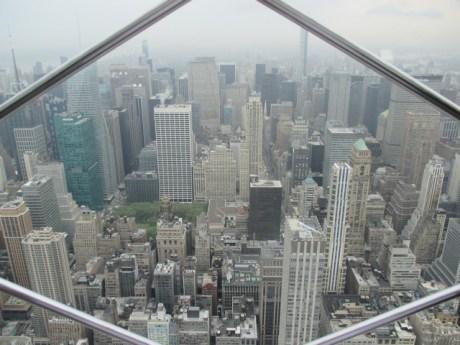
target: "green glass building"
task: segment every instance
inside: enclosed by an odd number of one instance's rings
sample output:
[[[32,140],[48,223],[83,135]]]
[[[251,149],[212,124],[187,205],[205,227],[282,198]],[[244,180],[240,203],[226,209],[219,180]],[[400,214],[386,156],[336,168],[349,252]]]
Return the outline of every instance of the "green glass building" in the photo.
[[[75,113],[71,115],[63,113],[58,115],[54,119],[58,149],[60,159],[64,164],[67,183],[69,190],[72,194],[75,201],[80,205],[84,205],[95,210],[100,210],[103,206],[103,193],[101,177],[98,171],[98,163],[96,153],[96,144],[93,127],[92,119],[82,114]]]

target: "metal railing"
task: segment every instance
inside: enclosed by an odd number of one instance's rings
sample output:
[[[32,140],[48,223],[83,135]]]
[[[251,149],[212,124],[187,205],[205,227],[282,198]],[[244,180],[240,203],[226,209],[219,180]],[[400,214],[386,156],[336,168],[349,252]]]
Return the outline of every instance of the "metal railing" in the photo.
[[[279,0],[256,0],[353,58],[402,87],[417,95],[433,105],[460,120],[460,107],[456,104],[431,89],[406,73],[387,63],[365,49],[339,35],[292,7]],[[104,55],[192,0],[167,0],[104,40],[71,59],[0,105],[0,120],[58,83],[63,81]],[[0,290],[79,322],[87,327],[120,339],[132,344],[159,345],[159,344],[133,333],[39,294],[8,281],[0,278]],[[400,319],[453,298],[460,296],[460,284],[410,303],[314,341],[310,345],[330,345],[338,343]]]
[[[78,322],[89,328],[123,340],[131,344],[146,345],[161,345],[156,342],[150,340],[131,332],[117,326],[96,318],[88,314],[39,294],[2,278],[0,278],[0,290],[15,296],[21,299],[49,310]],[[335,332],[309,343],[309,345],[333,345],[344,341],[390,323],[404,318],[415,313],[460,296],[460,284],[432,294],[371,318],[365,321],[361,322],[337,332]]]

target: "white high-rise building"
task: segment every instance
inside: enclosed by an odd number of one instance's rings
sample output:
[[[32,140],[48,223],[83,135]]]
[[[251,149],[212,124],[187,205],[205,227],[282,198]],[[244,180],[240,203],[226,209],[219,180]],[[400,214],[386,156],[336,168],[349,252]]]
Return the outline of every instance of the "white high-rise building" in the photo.
[[[263,168],[263,134],[264,112],[260,97],[256,96],[251,96],[244,109],[243,116],[243,124],[246,135],[246,139],[248,144],[249,154],[249,174],[261,175]]]
[[[393,84],[391,91],[391,95],[388,116],[386,120],[386,126],[382,148],[383,158],[386,164],[398,166],[401,158],[401,147],[404,137],[406,113],[410,111],[417,113],[432,113],[437,112],[432,106],[421,98],[406,90]],[[436,91],[440,90],[442,80],[442,76],[438,75],[433,75],[416,77],[420,81]]]
[[[30,282],[33,290],[38,293],[62,303],[75,306],[75,298],[73,290],[70,268],[64,233],[54,232],[52,228],[42,228],[44,229],[30,232],[22,242],[22,246],[27,265]],[[46,336],[48,333],[48,321],[50,318],[50,313],[42,308],[34,307],[34,317],[33,324],[35,332],[37,336]]]
[[[189,90],[189,99],[192,101],[198,102],[200,106],[200,119],[203,127],[207,127],[214,130],[218,128],[220,124],[220,92],[217,67],[214,58],[210,57],[200,57],[192,61],[189,66],[188,82]]]
[[[351,85],[351,75],[347,73],[341,72],[331,74],[329,82],[329,91],[328,102],[327,121],[341,121],[346,127],[348,120],[348,113],[350,97]]]
[[[317,218],[306,218],[303,223],[294,218],[287,218],[285,235],[283,261],[283,274],[281,294],[281,306],[278,345],[291,345],[307,343],[315,339],[318,335],[321,298],[324,282],[326,263],[326,259],[323,253],[325,239]]]
[[[81,207],[81,215],[76,224],[74,241],[73,241],[77,270],[81,271],[85,271],[87,262],[91,259],[97,256],[97,247],[95,239],[101,230],[101,226],[100,219],[95,212],[85,207]]]
[[[339,293],[343,292],[344,288],[346,267],[345,262],[345,254],[347,234],[349,230],[349,204],[352,172],[352,168],[346,163],[334,163],[331,170],[330,186],[328,196],[329,203],[326,218],[324,222],[324,227],[327,239],[326,245],[327,265],[327,278],[325,292]]]
[[[160,197],[168,197],[170,200],[188,202],[193,200],[193,181],[192,168],[193,146],[192,115],[192,110],[191,105],[172,105],[170,106],[163,106],[155,108],[154,116],[155,122],[155,128],[158,156],[158,170]]]
[[[371,153],[363,139],[359,139],[353,146],[350,164],[353,170],[351,177],[350,201],[350,228],[347,237],[347,244],[346,255],[360,257],[364,257],[364,245],[366,221],[367,202],[369,190],[370,179],[372,158]]]
[[[115,162],[115,155],[111,136],[106,122],[100,106],[100,99],[96,64],[91,66],[73,76],[66,82],[67,90],[67,105],[69,114],[78,113],[82,113],[86,116],[92,118],[93,122],[97,156],[99,173],[103,182],[103,187],[104,197],[110,197],[115,191],[117,187],[117,172]]]
[[[34,127],[28,128],[14,128],[14,135],[16,146],[17,154],[19,165],[19,170],[23,179],[23,180],[27,180],[27,173],[26,166],[24,158],[24,153],[31,152],[37,154],[37,158],[44,160],[47,158],[47,154],[46,139],[44,129],[42,125],[39,125]]]
[[[325,136],[325,148],[323,166],[323,187],[326,188],[329,186],[330,174],[330,170],[335,162],[348,162],[351,157],[353,144],[359,139],[364,137],[364,128],[353,128],[343,127],[340,123],[328,121]]]
[[[421,188],[418,200],[417,206],[403,230],[402,235],[403,239],[410,239],[412,234],[422,217],[434,212],[438,207],[441,194],[444,177],[443,160],[438,156],[434,156],[425,166],[422,179]]]
[[[318,203],[318,198],[320,195],[320,188],[316,182],[311,177],[307,177],[302,183],[299,187],[299,215],[302,217],[309,217],[311,211]]]
[[[204,161],[206,194],[207,200],[216,199],[220,199],[230,201],[236,200],[236,184],[237,178],[236,161],[234,158],[232,150],[222,145],[217,145],[214,149],[209,152],[208,160]]]
[[[455,158],[454,158],[448,183],[447,192],[450,201],[455,202],[456,202],[460,201],[460,156],[459,154],[455,154]]]

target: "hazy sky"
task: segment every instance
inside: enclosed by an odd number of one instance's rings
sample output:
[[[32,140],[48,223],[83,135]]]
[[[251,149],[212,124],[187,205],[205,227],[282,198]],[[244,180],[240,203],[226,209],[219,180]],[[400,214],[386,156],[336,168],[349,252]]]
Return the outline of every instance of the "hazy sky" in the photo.
[[[221,59],[247,54],[269,57],[286,56],[297,53],[299,42],[299,30],[297,26],[277,15],[254,0],[193,0],[182,8],[118,50],[115,54],[137,54],[142,40],[147,38],[153,56],[159,59],[182,56],[214,55]],[[286,0],[291,4],[317,20],[376,53],[383,49],[392,49],[396,54],[403,53],[441,55],[460,55],[460,0]],[[57,63],[59,55],[71,56],[83,48],[95,43],[157,4],[158,0],[0,0],[0,67],[10,67],[10,30],[19,65],[28,65],[39,60],[48,63]],[[321,51],[321,45],[312,38],[310,48],[311,55]]]

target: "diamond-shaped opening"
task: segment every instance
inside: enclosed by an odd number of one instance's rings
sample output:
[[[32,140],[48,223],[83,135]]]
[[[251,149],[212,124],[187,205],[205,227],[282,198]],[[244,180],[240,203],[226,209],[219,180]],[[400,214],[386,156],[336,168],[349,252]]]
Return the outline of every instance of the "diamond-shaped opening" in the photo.
[[[459,165],[458,123],[339,52],[331,54],[332,48],[308,36],[306,70],[304,65],[305,37],[298,27],[254,1],[194,1],[82,71],[0,122],[1,154],[10,183],[0,185],[2,198],[14,198],[18,188],[31,214],[31,226],[39,228],[40,201],[49,212],[43,224],[68,233],[74,279],[74,289],[92,286],[96,289],[104,278],[106,296],[154,292],[161,305],[148,316],[143,310],[134,310],[125,320],[130,330],[161,342],[155,321],[165,325],[175,303],[183,307],[176,312],[170,340],[186,344],[189,339],[239,337],[265,344],[304,343],[444,287],[441,283],[453,285],[457,266]],[[458,96],[458,76],[448,74],[443,78],[433,74],[439,66],[419,61],[407,64],[422,81],[455,101]],[[415,340],[421,331],[420,320],[439,314],[429,311],[362,337],[383,341]],[[75,305],[89,311],[96,307],[98,316],[109,314],[109,307],[78,300]],[[77,208],[71,197],[80,204],[115,215],[100,222],[90,210]],[[189,333],[185,320],[201,320],[200,327],[208,324],[208,331]],[[94,279],[83,272],[88,258],[96,254],[105,262],[93,260]],[[447,327],[455,328],[454,304],[446,304],[443,311],[451,317]],[[0,226],[6,227],[2,213],[19,206],[7,202],[0,207]],[[35,195],[46,195],[42,186],[52,186],[45,203]],[[154,267],[148,257],[152,249],[159,263]],[[10,261],[21,260],[21,253],[10,253]],[[258,19],[267,26],[248,29]],[[194,296],[174,301],[174,293]],[[128,255],[112,258],[121,253],[135,253],[136,259]],[[34,268],[34,256],[24,262]],[[320,304],[324,310],[319,326]],[[48,327],[64,327],[57,322]]]

